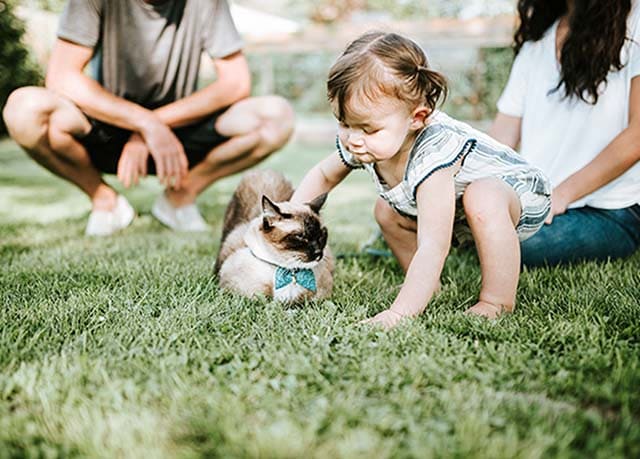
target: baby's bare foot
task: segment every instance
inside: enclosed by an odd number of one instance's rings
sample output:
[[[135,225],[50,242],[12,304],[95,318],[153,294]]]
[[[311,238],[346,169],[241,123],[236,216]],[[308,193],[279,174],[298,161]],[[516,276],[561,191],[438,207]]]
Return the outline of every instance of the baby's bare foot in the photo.
[[[513,307],[502,305],[497,305],[484,301],[479,301],[475,305],[465,311],[466,314],[470,314],[485,317],[489,319],[495,319],[503,314],[512,312]]]

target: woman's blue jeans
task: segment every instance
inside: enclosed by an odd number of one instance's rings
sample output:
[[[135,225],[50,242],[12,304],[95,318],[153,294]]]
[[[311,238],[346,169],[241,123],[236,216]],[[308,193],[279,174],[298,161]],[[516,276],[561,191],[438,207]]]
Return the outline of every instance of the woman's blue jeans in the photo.
[[[551,224],[543,226],[535,235],[521,243],[522,259],[522,264],[526,266],[551,266],[570,263],[583,260],[605,260],[625,257],[631,255],[640,245],[640,204],[628,208],[609,210],[586,207],[570,209],[564,214],[555,216]]]

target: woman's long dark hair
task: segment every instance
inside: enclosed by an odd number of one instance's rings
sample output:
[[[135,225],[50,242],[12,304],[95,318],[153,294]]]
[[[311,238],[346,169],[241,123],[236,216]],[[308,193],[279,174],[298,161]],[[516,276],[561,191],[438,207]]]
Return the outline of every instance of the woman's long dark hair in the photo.
[[[621,49],[627,38],[627,18],[631,8],[631,0],[574,0],[574,10],[569,20],[569,31],[561,50],[561,78],[555,91],[563,87],[566,97],[577,97],[588,103],[595,104],[599,98],[598,90],[601,84],[606,84],[608,72],[622,69],[625,63],[621,61]],[[518,9],[520,23],[514,37],[514,49],[517,55],[525,42],[539,40],[554,22],[567,13],[567,2],[560,0],[518,0]]]

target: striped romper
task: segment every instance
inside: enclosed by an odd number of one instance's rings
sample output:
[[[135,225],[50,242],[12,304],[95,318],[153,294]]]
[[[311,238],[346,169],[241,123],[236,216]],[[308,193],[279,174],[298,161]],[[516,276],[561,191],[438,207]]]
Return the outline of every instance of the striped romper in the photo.
[[[551,206],[551,185],[543,172],[528,163],[512,149],[464,123],[454,120],[442,112],[436,111],[432,115],[427,126],[419,133],[413,146],[403,179],[399,184],[391,188],[379,177],[373,164],[363,164],[357,161],[337,139],[338,151],[343,162],[350,168],[366,168],[376,185],[379,195],[402,215],[415,219],[417,215],[416,195],[418,186],[437,170],[451,166],[460,161],[461,166],[454,179],[456,198],[460,198],[469,184],[479,179],[491,177],[499,178],[514,189],[519,198],[521,206],[521,214],[516,230],[521,241],[533,236],[542,226]]]

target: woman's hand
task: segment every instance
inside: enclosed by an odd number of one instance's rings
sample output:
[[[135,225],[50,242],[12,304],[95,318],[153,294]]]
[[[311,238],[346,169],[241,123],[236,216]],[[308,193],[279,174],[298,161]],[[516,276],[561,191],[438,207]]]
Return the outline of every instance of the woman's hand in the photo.
[[[545,224],[551,224],[555,216],[563,214],[567,211],[568,207],[573,201],[564,191],[561,185],[553,189],[551,199],[551,209],[546,219],[545,220]]]
[[[570,204],[588,195],[610,183],[623,174],[640,161],[640,106],[640,77],[637,76],[631,80],[631,86],[628,104],[629,110],[629,125],[621,132],[594,158],[590,162],[567,178],[552,191],[552,210],[544,223],[550,224],[555,216],[565,212]]]

